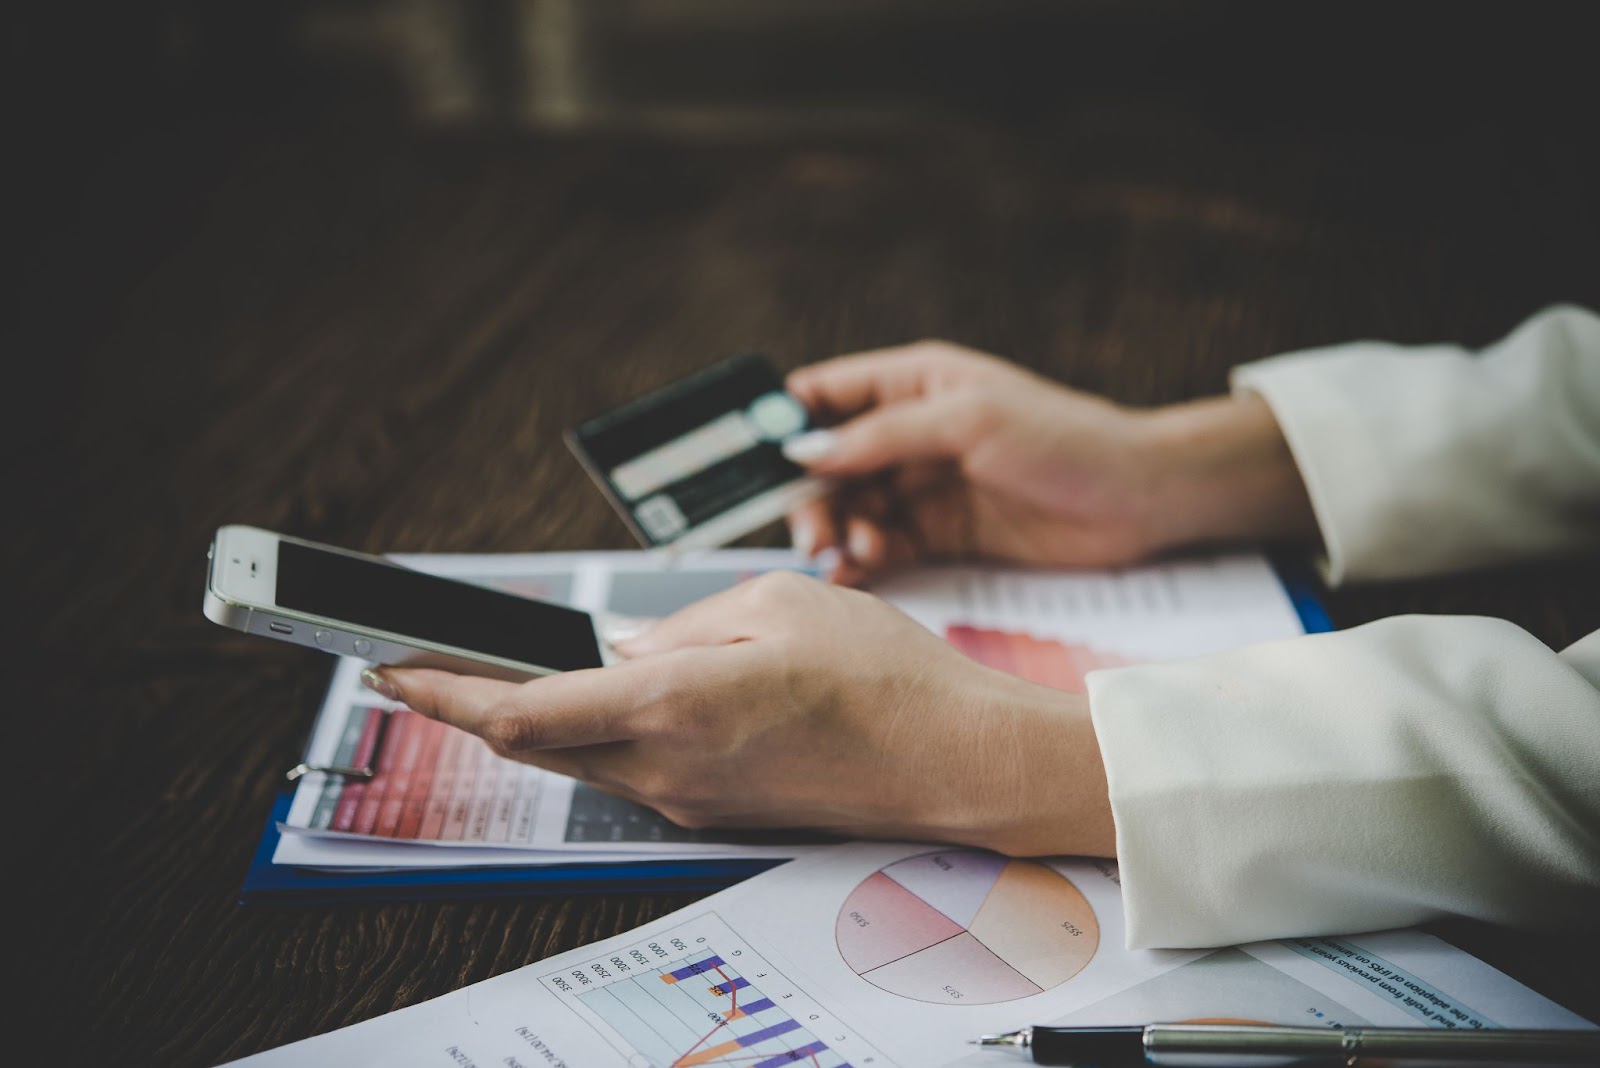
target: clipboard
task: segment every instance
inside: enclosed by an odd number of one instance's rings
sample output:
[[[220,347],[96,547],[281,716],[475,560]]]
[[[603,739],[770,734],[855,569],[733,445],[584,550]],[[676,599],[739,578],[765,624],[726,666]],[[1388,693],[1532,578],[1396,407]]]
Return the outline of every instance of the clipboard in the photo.
[[[1267,558],[1287,593],[1306,634],[1333,632],[1336,628],[1322,603],[1319,595],[1320,581],[1311,567],[1302,559],[1269,552]]]

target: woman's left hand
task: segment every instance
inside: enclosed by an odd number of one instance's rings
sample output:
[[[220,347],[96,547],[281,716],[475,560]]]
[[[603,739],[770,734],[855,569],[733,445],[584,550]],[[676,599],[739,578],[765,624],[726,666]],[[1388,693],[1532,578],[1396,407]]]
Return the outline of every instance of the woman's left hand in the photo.
[[[1085,698],[1022,680],[972,661],[880,598],[787,572],[773,572],[696,603],[617,648],[627,658],[616,665],[543,677],[520,684],[419,669],[382,668],[366,675],[370,685],[419,712],[479,735],[500,755],[570,776],[646,805],[687,828],[808,828],[858,837],[913,838],[982,846],[1017,855],[1113,854],[1114,838],[1105,778]]]

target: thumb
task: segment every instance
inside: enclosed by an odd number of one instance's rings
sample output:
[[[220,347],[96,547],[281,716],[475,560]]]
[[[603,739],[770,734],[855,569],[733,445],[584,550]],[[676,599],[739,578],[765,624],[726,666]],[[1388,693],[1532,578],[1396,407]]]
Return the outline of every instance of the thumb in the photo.
[[[363,684],[391,699],[401,702],[422,715],[480,735],[500,708],[520,692],[520,684],[482,677],[464,676],[434,669],[382,667],[365,668],[360,674]]]
[[[912,462],[948,459],[960,453],[965,445],[960,431],[968,424],[969,404],[958,395],[946,394],[884,406],[830,429],[800,435],[783,443],[784,455],[819,475],[860,476]]]

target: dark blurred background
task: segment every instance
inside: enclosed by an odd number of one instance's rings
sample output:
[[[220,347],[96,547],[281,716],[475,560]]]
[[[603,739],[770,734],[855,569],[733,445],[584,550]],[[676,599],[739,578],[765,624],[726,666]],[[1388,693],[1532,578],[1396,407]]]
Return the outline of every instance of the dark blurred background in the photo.
[[[215,195],[253,169],[267,198],[271,178],[403,205],[418,192],[394,189],[417,169],[383,154],[462,152],[464,169],[516,158],[521,145],[624,136],[670,143],[731,143],[843,136],[869,142],[948,139],[950,150],[1071,157],[1053,190],[1064,200],[1077,193],[1072,177],[1096,174],[1107,150],[1144,180],[1180,179],[1221,188],[1238,158],[1267,169],[1313,168],[1327,201],[1355,201],[1382,187],[1394,212],[1454,206],[1462,186],[1487,195],[1450,225],[1494,227],[1515,213],[1532,185],[1593,190],[1597,92],[1581,3],[1304,5],[1255,0],[624,0],[93,0],[12,5],[6,28],[5,96],[11,133],[9,246],[23,268],[22,311],[55,310],[84,328],[164,254],[217,223]],[[29,345],[69,350],[55,322]],[[1001,154],[991,168],[1002,176],[1017,165]],[[1483,248],[1486,260],[1529,250]],[[1298,173],[1278,188],[1307,188]],[[1562,229],[1579,233],[1593,215]],[[1074,144],[1088,130],[1101,141]]]
[[[1157,209],[1195,225],[1229,207],[1242,180],[1264,197],[1312,197],[1319,212],[1387,210],[1401,223],[1482,233],[1483,290],[1526,279],[1507,305],[1559,295],[1524,268],[1498,276],[1505,263],[1542,259],[1535,241],[1593,235],[1596,89],[1580,4],[1287,4],[1256,0],[559,0],[92,0],[14,5],[6,20],[5,96],[10,135],[7,245],[23,275],[8,326],[25,328],[17,352],[81,358],[93,334],[163,258],[245,215],[316,217],[315,198],[348,197],[334,212],[393,211],[372,233],[400,230],[452,155],[462,176],[527,165],[529,145],[548,152],[534,167],[560,166],[560,147],[605,139],[662,144],[836,143],[941,145],[987,171],[1002,200],[1053,163],[1039,196],[1082,199],[1084,181],[1180,182],[1194,193]],[[1528,208],[1570,197],[1584,214],[1558,222]],[[540,207],[510,200],[496,210],[511,221]],[[1465,333],[1506,325],[1499,314],[1462,324]],[[253,180],[254,211],[227,197]],[[622,158],[591,180],[626,181]],[[336,250],[315,242],[301,248],[308,264]],[[229,259],[258,253],[239,233]],[[851,182],[843,170],[816,182]],[[461,213],[475,210],[462,186]]]
[[[116,395],[129,424],[174,433],[227,410],[218,375],[270,375],[318,336],[316,359],[338,361],[382,342],[365,326],[432,299],[451,303],[452,330],[520,285],[586,302],[592,314],[739,315],[711,272],[771,269],[770,289],[804,297],[711,338],[704,359],[750,344],[792,343],[787,360],[949,329],[925,272],[971,272],[1014,300],[978,309],[959,339],[1033,362],[1039,347],[1154,344],[1137,326],[1153,317],[1219,338],[1242,358],[1355,333],[1484,342],[1545,301],[1595,297],[1596,90],[1584,4],[1304,4],[1224,0],[90,0],[12,5],[6,17],[4,87],[8,134],[5,246],[13,262],[2,340],[10,357],[44,379],[11,426],[24,452],[50,439],[28,421],[81,418],[84,390]],[[1151,250],[1170,253],[1178,304],[1127,309],[1129,265]],[[523,347],[608,358],[601,340],[543,336],[522,305]],[[50,496],[62,485],[61,450],[41,449],[16,477]],[[178,410],[157,375],[192,374],[206,411]],[[1199,296],[1244,300],[1226,325],[1197,306]],[[562,276],[534,281],[523,240],[551,251],[538,268]],[[1029,332],[1019,318],[1059,317],[1068,335]],[[1098,382],[1139,401],[1127,380]],[[1121,306],[1135,321],[1107,333]],[[1211,235],[1179,249],[1177,234]],[[846,280],[846,261],[871,277]]]
[[[1131,403],[1157,403],[1224,390],[1229,366],[1288,349],[1364,337],[1485,344],[1555,300],[1600,306],[1600,103],[1588,4],[1292,3],[1237,0],[88,0],[9,4],[4,17],[5,249],[11,262],[0,331],[6,362],[6,649],[22,672],[12,730],[14,796],[38,801],[14,827],[14,855],[46,911],[23,922],[47,971],[38,986],[94,1008],[84,1047],[127,1063],[210,1064],[432,997],[688,903],[681,895],[546,902],[404,904],[279,912],[238,909],[233,897],[284,769],[295,762],[326,677],[319,654],[224,632],[199,616],[205,545],[217,524],[244,521],[369,551],[630,549],[627,533],[561,446],[562,428],[725,355],[763,347],[785,368],[838,352],[942,335]],[[1595,558],[1327,595],[1339,626],[1402,611],[1473,612],[1508,617],[1557,647],[1600,625]],[[1547,992],[1591,1013],[1600,993],[1581,952],[1463,929],[1454,935]]]

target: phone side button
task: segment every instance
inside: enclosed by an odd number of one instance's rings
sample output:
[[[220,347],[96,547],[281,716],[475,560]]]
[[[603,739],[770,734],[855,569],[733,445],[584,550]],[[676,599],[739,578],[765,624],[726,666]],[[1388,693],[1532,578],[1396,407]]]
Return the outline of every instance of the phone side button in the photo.
[[[268,625],[270,630],[275,633],[282,634],[293,634],[293,627],[287,623],[276,621],[270,621]]]
[[[357,638],[353,644],[353,650],[356,655],[361,656],[365,656],[371,652],[372,647],[370,642],[365,639]]]
[[[332,643],[332,636],[329,631],[318,629],[313,635],[315,643],[320,647],[326,648]]]

